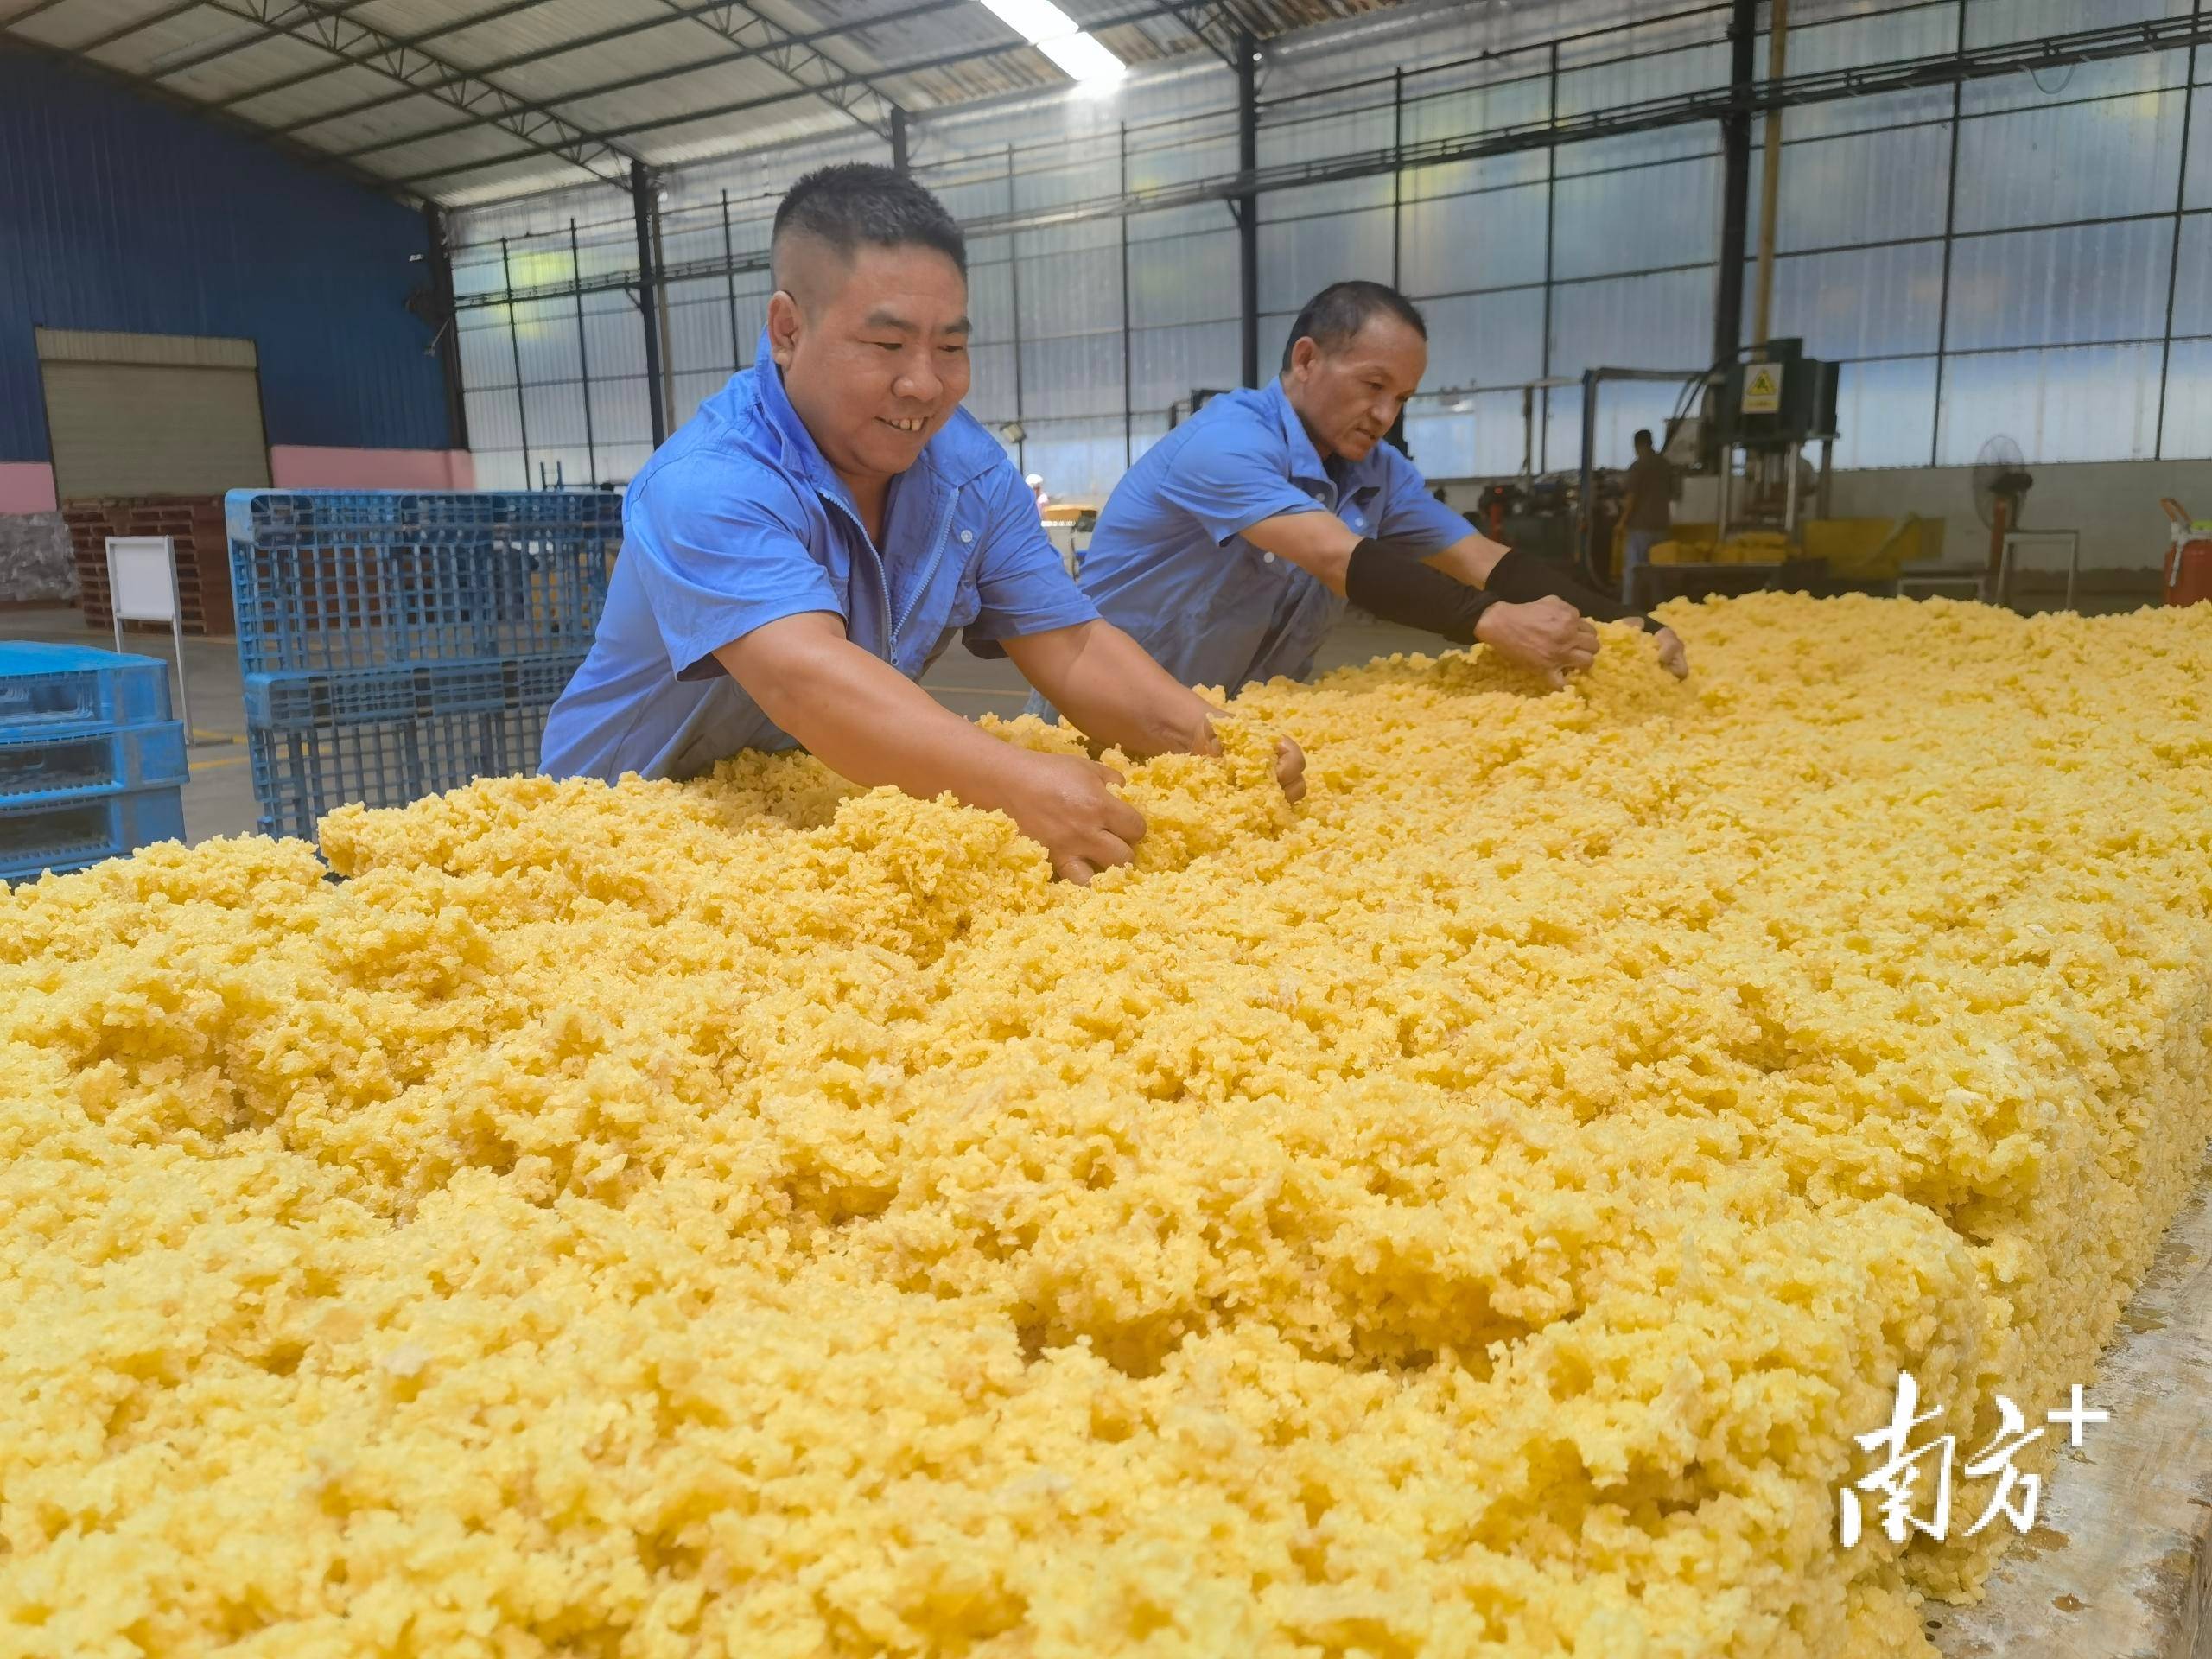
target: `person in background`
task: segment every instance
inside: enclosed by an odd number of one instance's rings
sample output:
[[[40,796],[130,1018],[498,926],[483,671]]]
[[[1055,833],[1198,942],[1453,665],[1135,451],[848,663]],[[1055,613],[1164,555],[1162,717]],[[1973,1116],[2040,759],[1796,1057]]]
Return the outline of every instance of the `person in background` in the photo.
[[[994,438],[959,406],[969,380],[965,245],[936,198],[900,173],[851,163],[808,174],[779,204],[772,229],[772,296],[754,366],[734,377],[640,469],[624,501],[625,539],[592,650],[548,715],[540,765],[553,776],[695,778],[739,749],[805,747],[848,779],[1005,811],[1071,880],[1128,861],[1146,825],[1113,788],[1122,776],[1091,759],[1017,748],[948,711],[914,682],[961,630],[977,655],[1006,655],[1092,740],[1136,755],[1217,752],[1209,705],[1165,672],[1081,594],[1043,532],[1033,497]],[[1277,780],[1293,800],[1303,793],[1303,755],[1286,740],[1277,746]]]
[[[1636,457],[1626,475],[1622,512],[1624,531],[1621,603],[1634,604],[1634,570],[1648,561],[1651,547],[1669,537],[1671,526],[1671,504],[1675,490],[1675,468],[1655,448],[1652,431],[1640,429],[1632,435]]]
[[[1045,487],[1045,481],[1041,474],[1033,473],[1027,475],[1025,481],[1033,494],[1041,520],[1044,512],[1050,504],[1050,498]]]
[[[1464,645],[1478,642],[1558,683],[1592,662],[1599,643],[1592,623],[1628,614],[1558,569],[1489,540],[1439,500],[1410,461],[1383,438],[1418,387],[1427,362],[1427,328],[1419,309],[1395,290],[1374,282],[1342,282],[1318,293],[1294,321],[1279,377],[1263,387],[1217,395],[1145,453],[1116,487],[1100,517],[1079,575],[1085,594],[1179,682],[1238,688],[1276,676],[1308,677],[1317,649],[1349,604]],[[1681,640],[1663,628],[1656,632],[1662,661],[1678,676],[1688,671]]]

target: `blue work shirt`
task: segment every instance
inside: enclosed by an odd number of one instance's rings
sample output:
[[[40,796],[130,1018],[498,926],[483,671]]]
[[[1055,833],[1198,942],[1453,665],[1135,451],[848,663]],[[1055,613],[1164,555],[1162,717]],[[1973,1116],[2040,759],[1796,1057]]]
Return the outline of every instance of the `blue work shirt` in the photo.
[[[1331,511],[1359,536],[1402,537],[1434,551],[1474,533],[1467,520],[1430,496],[1425,480],[1400,450],[1379,442],[1362,461],[1322,461],[1278,380],[1214,397],[1145,453],[1116,487],[1098,520],[1078,576],[1082,588],[1107,620],[1130,633],[1178,680],[1186,684],[1219,684],[1232,693],[1249,682],[1310,674],[1316,649],[1345,610],[1345,602],[1309,573],[1244,541],[1241,532],[1262,520],[1297,512]]]
[[[540,765],[552,776],[692,778],[738,750],[795,747],[711,654],[768,623],[798,613],[836,613],[853,642],[916,679],[961,630],[977,655],[1003,655],[995,642],[1096,619],[1043,531],[1034,498],[994,437],[961,410],[889,486],[882,548],[872,543],[852,495],[830,468],[789,402],[764,337],[755,366],[733,378],[653,454],[630,485],[623,506],[625,537],[591,652],[547,716]]]

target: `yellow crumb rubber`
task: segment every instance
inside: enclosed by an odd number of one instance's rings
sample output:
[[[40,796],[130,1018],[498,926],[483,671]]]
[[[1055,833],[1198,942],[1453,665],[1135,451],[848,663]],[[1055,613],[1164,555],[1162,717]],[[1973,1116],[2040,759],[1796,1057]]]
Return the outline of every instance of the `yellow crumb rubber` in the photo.
[[[1948,1539],[1839,1541],[1839,1501],[1909,1368],[1962,1463],[1997,1433],[2000,1390],[2036,1425],[2094,1369],[2212,1131],[2212,609],[2024,620],[1974,605],[1758,596],[1666,610],[1693,663],[1678,683],[1640,634],[1609,626],[1597,667],[1557,693],[1477,653],[1394,658],[1231,703],[1222,756],[1125,764],[1150,830],[1133,867],[1070,887],[1005,817],[846,786],[810,758],[741,756],[697,784],[490,779],[398,811],[338,810],[312,847],[253,838],[168,847],[0,893],[0,1650],[16,1656],[1020,1659],[1925,1655],[1932,1599],[1971,1599],[2011,1525],[1962,1538],[1995,1489],[1957,1478]],[[1305,745],[1311,794],[1293,808],[1270,779],[1274,733]],[[991,721],[1008,742],[1072,748],[1071,734]],[[2016,1462],[2050,1471],[2056,1429]]]

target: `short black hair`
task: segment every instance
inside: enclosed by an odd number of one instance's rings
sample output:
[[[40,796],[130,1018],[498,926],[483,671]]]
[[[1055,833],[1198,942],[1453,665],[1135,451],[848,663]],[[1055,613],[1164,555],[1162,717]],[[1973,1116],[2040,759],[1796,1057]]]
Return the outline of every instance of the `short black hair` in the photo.
[[[1654,440],[1650,429],[1638,429],[1632,435],[1632,442],[1637,445],[1647,448],[1652,447]]]
[[[818,168],[802,176],[784,196],[773,216],[771,258],[788,232],[819,238],[849,262],[862,245],[888,247],[918,245],[943,252],[967,276],[965,236],[934,194],[904,174],[882,166],[848,162]],[[780,270],[773,276],[781,286]]]
[[[1399,291],[1385,284],[1364,280],[1346,280],[1330,284],[1310,299],[1298,315],[1285,345],[1281,366],[1286,371],[1291,366],[1293,348],[1300,338],[1312,338],[1322,351],[1334,351],[1349,343],[1375,315],[1392,315],[1427,340],[1426,321],[1418,308]]]

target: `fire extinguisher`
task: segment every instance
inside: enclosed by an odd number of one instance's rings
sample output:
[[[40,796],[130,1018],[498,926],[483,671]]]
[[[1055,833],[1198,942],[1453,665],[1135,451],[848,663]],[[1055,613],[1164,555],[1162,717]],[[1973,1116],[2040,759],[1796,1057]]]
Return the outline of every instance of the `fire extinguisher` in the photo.
[[[2180,504],[2171,499],[2162,499],[2161,505],[2171,524],[2169,548],[2164,563],[2162,588],[2164,605],[2181,606],[2212,601],[2212,522],[2193,522]]]

